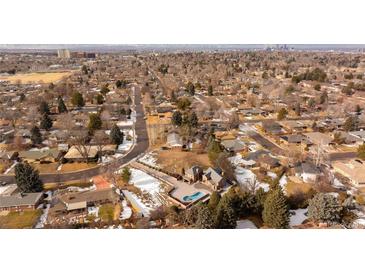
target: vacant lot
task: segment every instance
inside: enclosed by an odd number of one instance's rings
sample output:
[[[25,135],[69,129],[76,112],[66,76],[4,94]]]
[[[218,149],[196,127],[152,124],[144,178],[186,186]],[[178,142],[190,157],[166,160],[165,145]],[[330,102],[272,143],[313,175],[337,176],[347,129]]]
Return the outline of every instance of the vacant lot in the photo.
[[[17,83],[19,82],[24,84],[31,83],[54,83],[60,80],[64,77],[67,77],[72,74],[71,70],[66,72],[60,72],[34,73],[18,74],[7,76],[2,76],[1,75],[0,80],[4,80],[9,81],[12,83]]]
[[[0,216],[0,228],[15,229],[32,228],[37,222],[43,211],[39,210],[32,210],[34,211],[16,212],[10,212],[8,215],[4,216]]]
[[[204,168],[210,167],[210,163],[207,153],[199,154],[194,152],[174,151],[166,150],[168,151],[158,151],[157,156],[157,164],[158,164],[165,169],[170,172],[177,173],[181,173],[182,167],[186,170],[193,165],[198,165]]]

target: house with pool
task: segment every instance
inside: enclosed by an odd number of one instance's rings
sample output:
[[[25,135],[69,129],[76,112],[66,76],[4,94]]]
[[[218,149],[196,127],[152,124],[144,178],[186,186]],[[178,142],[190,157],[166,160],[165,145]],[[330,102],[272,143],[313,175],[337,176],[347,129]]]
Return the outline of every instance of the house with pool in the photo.
[[[209,199],[210,195],[213,191],[223,192],[227,190],[232,184],[223,176],[223,172],[219,169],[212,168],[210,167],[205,170],[198,166],[193,166],[186,170],[183,176],[183,180],[174,180],[174,188],[170,191],[169,195],[180,205],[184,207],[188,207],[201,201],[205,201]]]

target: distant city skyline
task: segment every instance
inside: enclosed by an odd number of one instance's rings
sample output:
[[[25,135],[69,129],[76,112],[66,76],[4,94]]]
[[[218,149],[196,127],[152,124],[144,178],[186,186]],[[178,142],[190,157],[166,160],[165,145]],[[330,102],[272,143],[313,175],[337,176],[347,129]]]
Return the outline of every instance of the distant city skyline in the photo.
[[[365,44],[0,44],[0,51],[35,51],[39,50],[44,51],[55,51],[59,49],[67,49],[77,51],[115,52],[122,51],[174,51],[179,50],[192,51],[223,50],[221,51],[230,50],[263,50],[269,48],[275,49],[282,48],[296,50],[313,50],[317,51],[320,50],[327,51],[331,50],[338,51],[356,51],[365,49]]]

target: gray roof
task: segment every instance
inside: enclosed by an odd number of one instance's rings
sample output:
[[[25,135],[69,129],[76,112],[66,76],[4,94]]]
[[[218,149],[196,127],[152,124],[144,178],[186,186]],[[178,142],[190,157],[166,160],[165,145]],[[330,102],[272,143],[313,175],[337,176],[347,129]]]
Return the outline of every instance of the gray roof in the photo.
[[[173,147],[176,146],[181,146],[183,145],[182,140],[179,134],[178,134],[174,132],[169,134],[168,133],[167,139],[167,143],[168,145]]]
[[[192,176],[199,175],[199,172],[201,175],[202,171],[202,168],[198,166],[194,166],[190,167],[187,171],[186,169],[186,174],[188,174]]]
[[[237,152],[237,151],[241,151],[245,148],[245,144],[242,141],[238,140],[225,140],[220,143],[227,149],[227,150]]]
[[[35,159],[35,160],[40,159],[47,157],[57,158],[59,156],[60,152],[58,149],[45,149],[47,150],[42,150],[24,151],[19,151],[19,156],[20,158]]]
[[[257,150],[257,151],[249,153],[249,154],[243,159],[247,161],[252,160],[257,161],[260,156],[267,154],[268,154],[270,153],[266,150]]]
[[[214,184],[218,184],[223,178],[218,172],[217,174],[217,171],[210,167],[205,171],[204,175]]]
[[[39,192],[35,193],[28,193],[20,194],[9,196],[0,196],[0,208],[14,207],[21,206],[34,206],[41,198],[43,194],[42,192]]]
[[[315,165],[311,163],[303,162],[305,163],[303,163],[295,168],[296,173],[302,174],[303,173],[309,174],[313,174],[317,175],[321,173],[320,172],[318,168]]]
[[[365,131],[353,131],[348,133],[351,135],[362,139],[365,139]]]

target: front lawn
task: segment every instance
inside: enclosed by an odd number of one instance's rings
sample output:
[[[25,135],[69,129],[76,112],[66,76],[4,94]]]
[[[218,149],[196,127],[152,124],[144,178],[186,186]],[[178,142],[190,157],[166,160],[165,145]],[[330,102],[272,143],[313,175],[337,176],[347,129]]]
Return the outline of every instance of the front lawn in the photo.
[[[9,212],[9,214],[5,216],[0,216],[0,228],[3,229],[16,229],[33,228],[37,222],[42,213],[42,210],[31,210],[33,211],[15,212]]]

